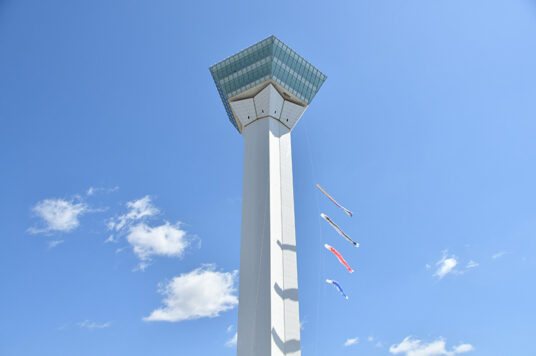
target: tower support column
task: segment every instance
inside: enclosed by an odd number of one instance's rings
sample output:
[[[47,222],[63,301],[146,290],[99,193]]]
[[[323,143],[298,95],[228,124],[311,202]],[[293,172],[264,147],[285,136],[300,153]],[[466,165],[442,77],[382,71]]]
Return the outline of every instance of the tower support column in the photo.
[[[237,350],[238,356],[300,356],[300,332],[294,208],[291,142],[291,132],[315,96],[327,77],[292,49],[273,35],[209,67],[211,73],[230,121],[245,139],[244,169],[242,208],[242,234],[241,238]]]
[[[242,235],[241,240],[238,331],[237,352],[239,356],[300,356],[300,332],[294,209],[291,144],[291,130],[277,119],[268,116],[249,123],[241,130],[245,140],[243,193],[242,202]]]

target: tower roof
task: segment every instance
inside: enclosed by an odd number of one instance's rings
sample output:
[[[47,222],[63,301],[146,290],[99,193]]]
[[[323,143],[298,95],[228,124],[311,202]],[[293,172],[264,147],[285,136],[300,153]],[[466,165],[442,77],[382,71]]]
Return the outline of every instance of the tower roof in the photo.
[[[288,46],[273,35],[210,67],[211,73],[231,123],[240,131],[239,124],[229,103],[234,98],[250,89],[261,86],[266,82],[273,82],[279,89],[283,89],[282,94],[292,100],[306,106],[310,103],[327,77]]]

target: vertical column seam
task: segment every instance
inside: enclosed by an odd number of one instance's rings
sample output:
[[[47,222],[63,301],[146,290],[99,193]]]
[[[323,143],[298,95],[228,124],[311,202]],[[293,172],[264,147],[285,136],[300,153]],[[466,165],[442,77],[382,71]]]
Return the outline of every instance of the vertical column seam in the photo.
[[[279,156],[279,163],[280,167],[279,171],[280,187],[280,200],[281,202],[280,206],[281,226],[281,244],[283,247],[285,242],[284,237],[284,225],[283,200],[283,196],[282,175],[282,162],[281,139],[281,122],[278,120],[276,120],[278,127],[278,134]],[[286,348],[286,341],[287,343],[286,334],[286,302],[284,298],[283,299],[283,337],[283,341],[284,355],[287,355]],[[282,275],[282,283],[283,297],[285,294],[285,272],[284,249],[281,249]]]

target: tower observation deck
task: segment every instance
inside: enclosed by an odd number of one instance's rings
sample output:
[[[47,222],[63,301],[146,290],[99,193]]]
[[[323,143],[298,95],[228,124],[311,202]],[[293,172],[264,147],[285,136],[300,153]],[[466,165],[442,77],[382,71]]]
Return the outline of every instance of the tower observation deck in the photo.
[[[271,36],[210,67],[211,73],[230,121],[245,138],[242,211],[237,352],[238,356],[300,356],[300,331],[294,207],[291,143],[291,132],[327,77],[275,36]]]

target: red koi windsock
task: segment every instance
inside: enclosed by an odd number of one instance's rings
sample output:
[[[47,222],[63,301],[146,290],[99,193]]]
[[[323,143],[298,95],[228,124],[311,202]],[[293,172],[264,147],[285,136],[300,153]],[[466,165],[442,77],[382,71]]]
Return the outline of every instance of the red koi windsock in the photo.
[[[354,272],[354,271],[348,264],[342,256],[336,249],[331,246],[327,244],[325,244],[324,247],[328,250],[332,252],[338,259],[340,263],[346,267],[350,273]]]

